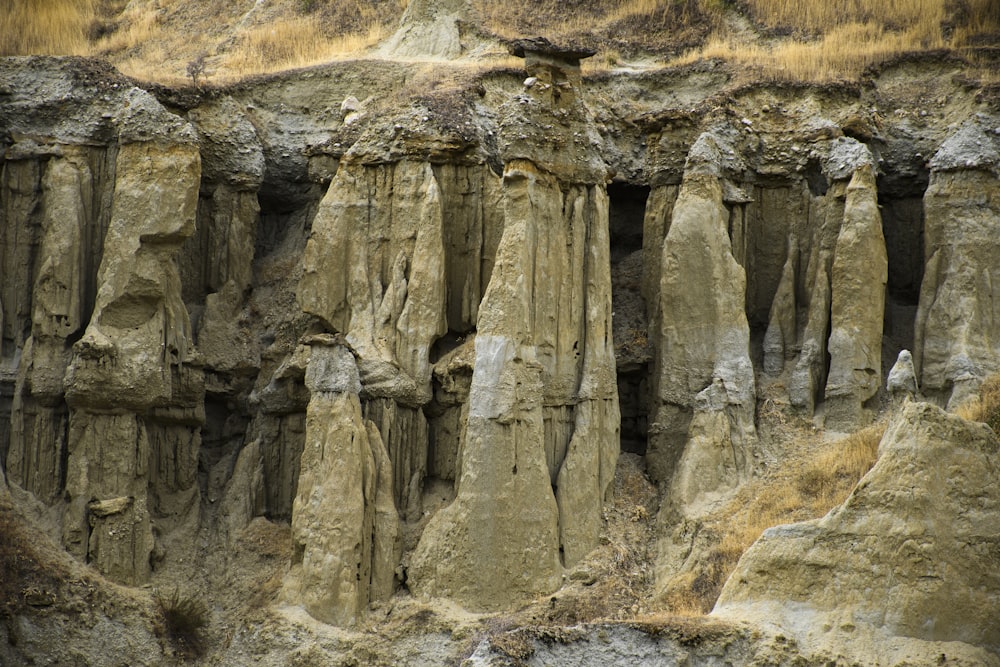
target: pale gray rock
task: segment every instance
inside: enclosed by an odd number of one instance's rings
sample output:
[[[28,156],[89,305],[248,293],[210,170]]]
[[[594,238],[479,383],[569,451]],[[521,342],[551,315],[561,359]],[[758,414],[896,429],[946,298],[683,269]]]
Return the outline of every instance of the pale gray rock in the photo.
[[[458,22],[466,17],[471,10],[470,0],[413,0],[407,4],[397,31],[379,48],[382,53],[397,57],[413,57],[453,59],[463,54]]]
[[[997,137],[988,131],[989,125],[976,119],[965,124],[941,148],[932,161],[934,166],[924,198],[926,224],[924,237],[926,262],[915,328],[914,361],[922,389],[927,395],[952,406],[972,394],[983,378],[1000,369],[1000,342],[995,323],[1000,320],[1000,295],[995,286],[1000,284],[1000,264],[996,260],[1000,247],[1000,183],[996,171],[996,151],[990,149]]]
[[[910,350],[901,350],[887,377],[886,388],[894,400],[905,398],[912,398],[916,397],[918,390],[916,375]]]

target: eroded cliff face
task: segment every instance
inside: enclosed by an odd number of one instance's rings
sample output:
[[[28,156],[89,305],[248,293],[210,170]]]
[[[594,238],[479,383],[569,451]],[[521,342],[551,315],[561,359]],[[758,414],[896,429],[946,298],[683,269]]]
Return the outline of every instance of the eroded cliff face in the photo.
[[[905,392],[954,407],[999,367],[996,254],[999,114],[936,65],[928,76],[947,89],[928,116],[912,111],[891,70],[867,87],[726,89],[726,74],[710,68],[582,79],[578,62],[590,54],[529,39],[514,47],[527,69],[430,84],[419,64],[337,65],[192,97],[160,89],[158,97],[88,60],[7,59],[0,63],[0,271],[0,407],[0,460],[13,496],[72,554],[115,581],[135,586],[186,571],[185,557],[233,567],[225,553],[255,520],[291,527],[280,598],[325,623],[353,625],[395,594],[449,598],[472,610],[499,610],[558,589],[602,540],[605,509],[621,447],[641,455],[662,496],[655,589],[661,594],[699,558],[680,527],[691,526],[774,460],[772,443],[758,429],[758,404],[765,400],[838,432],[866,425],[885,403],[887,369],[904,347],[914,352]],[[996,648],[985,632],[944,638]]]

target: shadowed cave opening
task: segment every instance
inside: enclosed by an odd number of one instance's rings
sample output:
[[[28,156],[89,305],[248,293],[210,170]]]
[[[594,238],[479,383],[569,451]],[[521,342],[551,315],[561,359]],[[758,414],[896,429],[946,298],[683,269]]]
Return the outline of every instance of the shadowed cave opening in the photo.
[[[646,450],[649,415],[649,396],[652,349],[649,338],[646,303],[641,293],[643,232],[646,202],[650,191],[649,186],[627,183],[613,183],[608,186],[613,325],[621,422],[620,442],[622,451],[644,455]]]
[[[913,350],[914,341],[914,326],[924,269],[924,208],[923,197],[929,181],[929,173],[922,161],[914,159],[914,163],[902,167],[889,169],[878,179],[878,198],[888,261],[888,274],[884,326],[883,372],[887,374],[901,349]]]

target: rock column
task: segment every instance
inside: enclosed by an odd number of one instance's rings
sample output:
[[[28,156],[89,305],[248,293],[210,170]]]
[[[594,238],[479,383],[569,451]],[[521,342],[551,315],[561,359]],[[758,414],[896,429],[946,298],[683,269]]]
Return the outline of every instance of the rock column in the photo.
[[[399,522],[393,498],[392,469],[387,452],[375,424],[363,418],[358,394],[362,387],[353,353],[329,336],[314,337],[304,381],[311,394],[306,416],[306,440],[300,463],[300,473],[292,517],[294,547],[293,566],[285,582],[285,596],[290,601],[302,604],[315,619],[338,625],[351,625],[363,615],[371,602],[388,599],[395,587],[395,569],[399,560]]]
[[[976,118],[967,122],[946,140],[932,160],[930,182],[924,197],[926,262],[915,328],[914,361],[923,394],[951,405],[957,404],[973,393],[985,376],[1000,370],[1000,337],[997,333],[1000,321],[1000,263],[996,260],[1000,252],[1000,142],[1000,118]]]
[[[82,339],[74,345],[74,355],[65,377],[66,397],[70,411],[66,492],[70,502],[63,525],[64,542],[70,551],[96,565],[104,574],[122,583],[139,584],[148,579],[153,542],[147,491],[158,482],[149,478],[150,439],[146,421],[151,409],[201,403],[200,371],[194,364],[190,321],[182,300],[176,257],[182,243],[193,233],[200,171],[198,147],[191,126],[167,114],[146,92],[133,91],[119,138],[110,221],[105,238],[94,311]],[[189,472],[171,471],[171,492],[193,488],[192,462],[197,456],[197,440],[171,455],[188,461],[181,466]],[[200,423],[205,417],[196,409],[184,421]],[[164,440],[164,447],[182,442],[191,443],[188,437]]]
[[[578,97],[580,52],[560,50],[540,40],[515,45],[515,54],[527,57],[529,92],[505,106],[503,205],[505,225],[491,279],[479,311],[474,362],[457,498],[431,519],[414,553],[409,574],[413,589],[420,594],[449,596],[474,609],[495,609],[558,587],[563,570],[596,546],[601,526],[601,507],[610,487],[618,449],[619,418],[611,330],[608,201],[604,186],[604,167]],[[543,141],[538,134],[554,126]]]

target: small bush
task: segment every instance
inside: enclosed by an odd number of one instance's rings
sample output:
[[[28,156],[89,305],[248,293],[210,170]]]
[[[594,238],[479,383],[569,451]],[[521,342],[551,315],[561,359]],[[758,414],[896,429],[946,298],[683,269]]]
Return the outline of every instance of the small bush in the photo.
[[[206,62],[205,62],[207,55],[203,52],[187,64],[186,70],[188,75],[192,79],[194,87],[198,87],[198,78],[204,75],[206,67]]]
[[[167,596],[156,593],[156,599],[162,611],[167,637],[175,646],[181,654],[193,658],[203,655],[205,648],[205,640],[202,632],[209,622],[209,611],[203,603],[192,596],[181,595],[177,588],[171,595]]]

